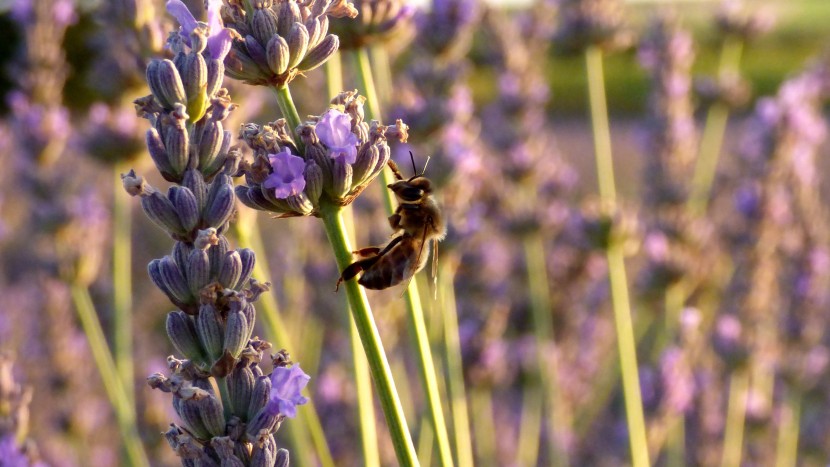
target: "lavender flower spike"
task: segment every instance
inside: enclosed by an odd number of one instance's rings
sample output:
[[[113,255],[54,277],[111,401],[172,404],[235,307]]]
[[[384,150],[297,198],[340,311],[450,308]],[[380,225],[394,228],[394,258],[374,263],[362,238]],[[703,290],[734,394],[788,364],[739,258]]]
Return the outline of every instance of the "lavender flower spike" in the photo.
[[[305,387],[310,379],[310,376],[304,373],[298,363],[289,368],[285,367],[276,367],[271,375],[272,388],[270,394],[268,406],[268,410],[272,413],[277,413],[293,419],[296,415],[296,406],[306,404],[309,400],[300,394],[301,390]]]
[[[335,109],[328,109],[320,118],[315,128],[317,135],[325,146],[329,148],[331,157],[335,159],[341,158],[343,163],[354,164],[356,160],[358,139],[356,135],[351,131],[352,127],[352,118],[347,114]]]
[[[304,177],[304,172],[306,165],[305,161],[300,157],[292,155],[289,149],[286,147],[280,153],[268,155],[273,171],[263,183],[264,188],[274,189],[274,196],[279,199],[284,199],[292,195],[297,195],[303,192],[306,185],[306,181]]]

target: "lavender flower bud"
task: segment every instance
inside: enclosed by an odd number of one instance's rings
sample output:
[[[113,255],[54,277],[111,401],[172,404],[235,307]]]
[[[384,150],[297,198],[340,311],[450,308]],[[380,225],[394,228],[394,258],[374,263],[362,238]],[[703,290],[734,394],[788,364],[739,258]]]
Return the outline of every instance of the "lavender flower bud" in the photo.
[[[148,194],[141,197],[141,205],[146,215],[157,225],[172,235],[184,235],[186,232],[180,220],[173,204],[168,198],[158,191],[153,191]]]
[[[278,35],[278,15],[270,8],[258,8],[253,15],[253,20],[251,24],[253,35],[261,44],[267,44],[273,36]]]
[[[191,117],[193,122],[197,122],[203,117],[208,105],[208,95],[206,94],[208,73],[204,57],[199,53],[192,52],[186,55],[182,69],[182,79],[187,99],[187,112]]]
[[[214,227],[220,230],[230,218],[233,213],[235,199],[234,190],[229,178],[225,175],[220,175],[211,185],[211,189],[208,195],[206,208],[204,212],[204,222],[209,226]]]
[[[161,124],[163,140],[169,163],[177,179],[181,176],[187,167],[189,158],[189,136],[186,125],[188,117],[184,110],[183,106],[177,104],[173,113],[162,116],[160,120]]]
[[[272,72],[279,75],[285,73],[288,67],[289,59],[289,46],[285,39],[279,36],[275,36],[267,43],[266,54],[267,64]]]
[[[173,311],[167,315],[166,326],[167,334],[176,349],[187,358],[197,363],[203,363],[206,361],[204,351],[199,343],[195,325],[192,319],[185,313],[181,311]]]
[[[294,68],[299,64],[305,56],[308,49],[309,37],[308,33],[305,27],[302,23],[296,22],[293,25],[287,38],[287,42],[289,47],[289,57],[288,68]],[[293,5],[293,3],[282,4],[285,5]]]
[[[202,175],[199,171],[190,169],[185,172],[182,181],[182,186],[188,188],[197,200],[199,211],[202,212],[206,204],[208,188]]]
[[[242,350],[247,344],[250,333],[250,328],[246,318],[242,311],[236,311],[228,314],[227,320],[225,325],[224,346],[224,350],[229,353],[236,358]]]
[[[337,35],[329,34],[318,44],[309,51],[303,60],[297,67],[305,71],[309,71],[314,69],[325,63],[339,48],[340,43]]]
[[[213,436],[220,436],[224,434],[225,430],[225,421],[222,404],[216,396],[212,394],[207,397],[198,401],[200,414],[204,425],[208,432]]]
[[[199,295],[201,290],[211,282],[211,274],[210,263],[208,254],[205,250],[196,248],[188,256],[186,271],[187,280],[190,290],[194,297]]]
[[[152,128],[147,131],[145,140],[149,152],[157,168],[166,179],[175,178],[176,171],[174,169],[169,158],[163,142],[159,133],[155,128]]]
[[[306,183],[306,187],[305,192],[308,198],[314,207],[319,206],[319,199],[322,194],[324,185],[324,178],[322,170],[313,160],[307,161],[304,175]]]
[[[252,452],[251,463],[251,467],[271,467],[275,465],[277,454],[277,450],[276,443],[273,436],[267,433],[257,433]]]
[[[332,175],[332,183],[329,188],[328,193],[334,198],[342,198],[349,192],[352,186],[352,182],[353,170],[352,165],[346,162],[342,159],[335,159]]]
[[[277,457],[273,467],[289,467],[289,451],[281,448],[277,452]]]
[[[256,256],[252,250],[246,248],[237,250],[240,257],[241,263],[241,271],[236,284],[232,288],[236,290],[241,290],[246,285],[250,278],[254,268],[256,260]]]
[[[219,154],[228,150],[223,145],[230,142],[230,138],[226,139],[226,135],[221,122],[211,118],[206,120],[199,137],[196,147],[199,159],[199,167],[204,168],[211,167]]]
[[[268,72],[266,52],[266,48],[251,35],[245,37],[245,49],[250,57],[259,67],[262,71],[266,73]]]
[[[164,258],[151,261],[148,266],[148,271],[152,281],[169,297],[174,304],[179,305],[193,303],[194,299],[190,292],[186,282],[178,267],[172,257],[166,255]]]
[[[215,437],[211,440],[210,444],[216,452],[220,459],[222,467],[245,467],[245,463],[241,459],[235,455],[234,451],[236,443],[229,437],[225,436],[221,437]]]
[[[280,2],[278,14],[278,34],[281,36],[286,37],[290,36],[293,27],[297,22],[301,22],[302,18],[299,6],[294,2]]]
[[[249,412],[248,410],[255,385],[256,379],[252,371],[249,367],[240,365],[235,368],[228,379],[229,383],[229,397],[231,404],[232,413],[237,416],[243,421],[247,421]]]
[[[200,306],[196,321],[196,327],[198,336],[203,348],[206,349],[208,356],[214,361],[219,359],[223,352],[223,329],[222,320],[219,312],[210,304]]]
[[[358,153],[357,158],[353,166],[353,184],[359,184],[364,181],[367,176],[373,171],[378,164],[378,161],[380,157],[380,152],[375,145],[365,144]]]
[[[242,262],[241,255],[236,251],[228,251],[225,255],[219,269],[217,280],[224,288],[235,288],[242,274]]]
[[[267,433],[274,429],[278,421],[279,416],[266,410],[262,410],[252,417],[247,425],[246,432],[249,438],[256,438],[259,434],[263,432]]]
[[[252,419],[257,414],[264,410],[269,401],[272,384],[270,378],[267,376],[258,376],[254,384],[248,406],[248,419]]]
[[[185,424],[190,432],[194,434],[199,440],[207,440],[212,437],[210,432],[204,424],[201,414],[201,407],[198,400],[185,400],[178,396],[174,396],[173,403],[174,409]]]
[[[178,71],[172,61],[166,59],[164,60],[152,60],[148,66],[146,74],[148,84],[154,96],[161,104],[164,109],[172,110],[175,104],[185,105],[187,101],[184,86]]]
[[[197,227],[200,217],[200,210],[199,203],[194,194],[190,190],[185,187],[179,187],[175,186],[170,189],[169,197],[173,205],[177,212],[180,221],[185,232],[189,232]]]

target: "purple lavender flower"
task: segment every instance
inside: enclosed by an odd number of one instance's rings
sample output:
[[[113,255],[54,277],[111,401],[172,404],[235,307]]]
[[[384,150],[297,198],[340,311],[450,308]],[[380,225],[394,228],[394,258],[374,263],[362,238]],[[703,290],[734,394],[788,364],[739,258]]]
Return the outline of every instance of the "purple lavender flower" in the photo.
[[[221,20],[220,11],[222,4],[221,0],[209,0],[207,3],[208,26],[209,30],[207,42],[209,53],[211,58],[222,61],[229,52],[232,44],[233,34],[229,29],[225,28]],[[166,5],[167,11],[176,18],[181,26],[180,34],[185,43],[190,46],[190,35],[199,27],[199,23],[181,0],[169,0]]]
[[[13,433],[0,438],[0,458],[4,467],[29,467],[29,460],[17,444]]]
[[[302,192],[306,185],[306,181],[304,177],[305,161],[300,157],[292,155],[288,148],[284,148],[283,151],[276,154],[269,154],[269,160],[273,170],[263,184],[267,189],[274,189],[275,197],[279,199],[284,199],[292,195],[296,195]]]
[[[336,159],[340,158],[343,163],[354,164],[356,160],[358,139],[356,135],[351,132],[351,117],[347,114],[334,109],[330,109],[321,116],[315,128],[316,133],[325,146],[329,148],[329,153],[332,158]]]
[[[307,403],[308,399],[300,394],[301,390],[305,387],[310,379],[310,376],[304,373],[298,363],[289,368],[285,367],[276,367],[271,375],[272,387],[269,400],[268,408],[273,413],[277,413],[293,419],[296,415],[296,406]]]

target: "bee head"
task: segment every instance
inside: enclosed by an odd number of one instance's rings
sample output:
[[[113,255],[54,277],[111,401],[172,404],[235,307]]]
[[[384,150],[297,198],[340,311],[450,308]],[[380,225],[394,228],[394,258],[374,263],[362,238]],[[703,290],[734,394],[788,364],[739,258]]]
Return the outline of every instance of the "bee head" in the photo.
[[[392,190],[400,202],[405,203],[416,203],[432,193],[432,188],[430,180],[422,176],[418,176],[405,180],[401,180],[387,186]]]

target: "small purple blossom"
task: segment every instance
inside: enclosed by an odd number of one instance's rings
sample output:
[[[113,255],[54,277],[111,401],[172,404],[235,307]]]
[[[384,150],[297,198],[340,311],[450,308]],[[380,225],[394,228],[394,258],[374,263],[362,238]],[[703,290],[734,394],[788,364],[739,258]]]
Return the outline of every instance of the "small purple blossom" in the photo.
[[[220,11],[222,4],[221,0],[209,0],[207,3],[208,26],[209,30],[207,42],[208,48],[211,58],[222,61],[229,52],[231,47],[233,38],[231,30],[225,28],[221,20]],[[190,35],[199,27],[199,23],[184,3],[180,0],[169,0],[166,4],[167,11],[174,16],[181,26],[181,30],[180,34],[186,44],[190,45]]]
[[[351,132],[351,116],[335,109],[330,109],[321,116],[315,128],[317,135],[323,143],[329,149],[331,158],[336,158],[340,157],[345,162],[349,164],[355,163],[357,154],[357,150],[356,146],[359,141],[356,135]]]
[[[30,464],[28,459],[17,444],[14,435],[10,434],[0,438],[0,459],[2,459],[2,465],[8,467],[29,467]]]
[[[284,150],[276,154],[269,154],[269,160],[273,170],[263,184],[267,188],[274,189],[275,197],[283,200],[289,196],[301,193],[305,187],[306,183],[304,176],[305,162],[302,158],[291,154],[289,149],[285,148]]]
[[[272,388],[270,394],[268,408],[272,413],[277,413],[293,419],[296,415],[296,406],[306,404],[308,399],[300,394],[302,390],[307,384],[311,377],[304,373],[298,364],[296,364],[289,368],[285,367],[279,367],[275,368],[271,375]]]

